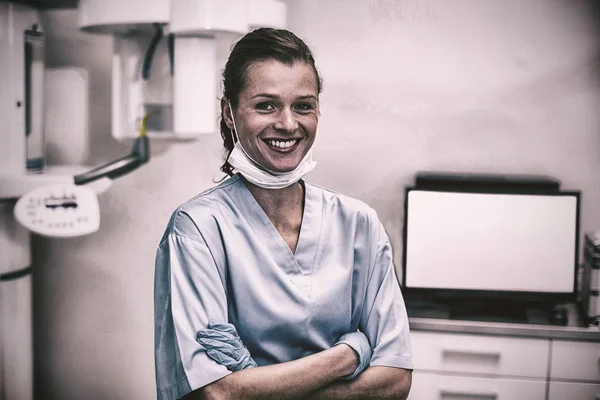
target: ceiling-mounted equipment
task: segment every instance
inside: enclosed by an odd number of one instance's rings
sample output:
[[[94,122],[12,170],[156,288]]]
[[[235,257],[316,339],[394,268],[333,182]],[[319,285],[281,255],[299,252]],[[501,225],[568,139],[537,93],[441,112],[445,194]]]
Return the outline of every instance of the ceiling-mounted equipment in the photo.
[[[286,4],[276,0],[156,0],[151,2],[139,0],[81,0],[79,7],[79,25],[84,31],[114,35],[114,48],[112,70],[112,134],[119,140],[136,137],[137,127],[145,114],[154,113],[148,120],[147,133],[150,139],[188,140],[216,132],[219,113],[219,72],[221,66],[217,65],[217,39],[219,35],[229,34],[242,35],[257,27],[265,26],[283,28],[286,22]]]

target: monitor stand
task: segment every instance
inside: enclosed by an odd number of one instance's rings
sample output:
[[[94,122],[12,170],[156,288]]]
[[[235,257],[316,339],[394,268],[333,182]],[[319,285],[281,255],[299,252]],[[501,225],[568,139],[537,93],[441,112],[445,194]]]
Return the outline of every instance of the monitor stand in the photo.
[[[416,298],[406,297],[406,304],[409,317],[428,318],[438,318],[456,320],[499,322],[522,324],[555,325],[570,325],[575,321],[567,321],[565,316],[559,312],[563,306],[555,303],[529,302],[496,298],[479,298],[467,297],[429,298]]]
[[[526,308],[513,303],[507,303],[499,301],[472,301],[455,304],[450,309],[450,319],[470,320],[481,321],[489,321],[517,323],[527,323],[527,315]]]

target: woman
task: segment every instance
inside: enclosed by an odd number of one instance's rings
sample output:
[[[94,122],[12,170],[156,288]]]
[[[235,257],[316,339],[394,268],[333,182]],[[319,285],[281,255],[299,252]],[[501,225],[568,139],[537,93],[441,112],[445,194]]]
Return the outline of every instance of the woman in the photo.
[[[363,203],[316,186],[300,179],[315,166],[310,153],[317,131],[321,82],[311,53],[305,43],[289,31],[262,28],[245,35],[234,47],[224,70],[221,131],[228,157],[221,170],[231,177],[185,203],[174,212],[157,251],[155,285],[155,351],[158,397],[162,399],[189,398],[275,399],[294,398],[329,399],[406,398],[410,385],[412,364],[406,311],[393,268],[390,242],[374,210]]]

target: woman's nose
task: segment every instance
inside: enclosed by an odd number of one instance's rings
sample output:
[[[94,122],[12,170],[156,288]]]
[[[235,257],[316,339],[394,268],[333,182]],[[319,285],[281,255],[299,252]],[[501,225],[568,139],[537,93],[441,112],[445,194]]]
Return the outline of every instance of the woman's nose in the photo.
[[[277,120],[275,124],[275,129],[281,130],[289,133],[294,132],[298,127],[298,123],[292,110],[288,108],[283,108],[280,112]]]

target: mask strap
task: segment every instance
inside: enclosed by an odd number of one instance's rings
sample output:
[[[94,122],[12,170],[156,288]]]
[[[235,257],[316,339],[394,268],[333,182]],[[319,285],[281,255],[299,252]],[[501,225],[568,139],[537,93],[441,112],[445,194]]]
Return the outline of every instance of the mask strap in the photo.
[[[228,99],[228,101],[227,101],[231,116],[233,124],[233,127],[232,134],[235,140],[235,142],[234,143],[239,141],[239,138],[237,134],[237,129],[234,118],[231,104]]]
[[[235,123],[235,119],[233,115],[232,106],[231,108],[231,104],[228,100],[228,104],[230,111],[234,129],[232,131],[232,136],[233,134],[235,140],[234,144],[239,144],[239,147],[249,160],[251,160],[255,165],[264,170],[265,170],[269,171],[263,167],[247,153],[242,144],[237,133],[237,128]]]

